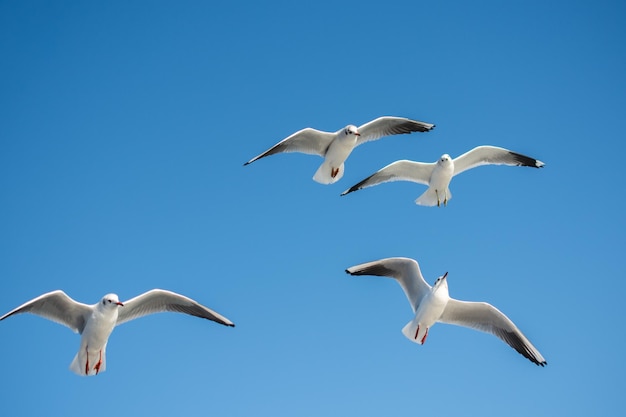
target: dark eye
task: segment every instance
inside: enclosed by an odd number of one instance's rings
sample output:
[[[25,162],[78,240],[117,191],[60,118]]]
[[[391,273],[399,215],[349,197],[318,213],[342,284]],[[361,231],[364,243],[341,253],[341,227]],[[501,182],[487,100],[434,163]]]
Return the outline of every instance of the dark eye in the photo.
[[[110,299],[106,301],[110,302],[108,303],[111,303],[111,300]]]
[[[107,304],[106,303],[105,299],[104,301],[103,299],[103,305]]]

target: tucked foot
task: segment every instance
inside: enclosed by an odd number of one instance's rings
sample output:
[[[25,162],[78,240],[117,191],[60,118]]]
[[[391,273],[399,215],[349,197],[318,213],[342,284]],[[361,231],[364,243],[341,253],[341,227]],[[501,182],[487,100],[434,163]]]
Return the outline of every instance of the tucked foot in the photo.
[[[425,342],[428,334],[428,329],[427,329],[425,334],[422,339],[421,342],[422,346]]]
[[[86,347],[86,362],[85,371],[85,375],[88,375],[89,373],[89,358],[88,347]]]
[[[338,175],[339,169],[340,168],[332,168],[331,171],[331,177],[334,178]]]
[[[438,193],[438,190],[434,190],[436,191],[437,201],[437,207],[440,207],[440,201]]]
[[[96,372],[96,376],[99,372],[100,368],[102,364],[102,350],[100,350],[99,355],[99,361],[95,364],[94,368]]]
[[[418,323],[417,329],[415,334],[414,339],[417,340],[418,335],[420,327]]]

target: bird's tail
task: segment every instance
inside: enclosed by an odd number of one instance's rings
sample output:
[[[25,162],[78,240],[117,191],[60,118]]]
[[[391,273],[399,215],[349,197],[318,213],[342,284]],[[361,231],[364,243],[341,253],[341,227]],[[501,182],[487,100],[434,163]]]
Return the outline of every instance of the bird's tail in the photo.
[[[405,325],[402,331],[406,338],[413,342],[421,345],[425,340],[425,336],[429,330],[426,327],[422,328],[418,326],[419,323],[413,319]]]
[[[324,184],[330,184],[334,183],[343,177],[344,173],[344,163],[342,163],[338,169],[338,171],[334,177],[332,175],[333,168],[328,161],[324,161],[320,166],[313,177],[313,180],[319,183]]]
[[[429,187],[424,193],[415,200],[415,203],[419,205],[426,206],[444,205],[453,197],[448,187],[445,192],[446,193],[438,192],[435,188]]]
[[[78,375],[83,376],[95,375],[106,370],[106,344],[101,351],[92,352],[88,352],[86,348],[81,347],[70,364],[69,369]]]

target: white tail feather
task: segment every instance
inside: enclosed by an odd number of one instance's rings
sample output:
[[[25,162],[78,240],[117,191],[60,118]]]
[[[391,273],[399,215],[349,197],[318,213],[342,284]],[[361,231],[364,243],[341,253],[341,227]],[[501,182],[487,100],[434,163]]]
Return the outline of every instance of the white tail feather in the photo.
[[[87,362],[87,353],[85,348],[81,346],[80,350],[75,356],[70,364],[69,369],[78,375],[83,376],[92,375],[96,375],[96,365],[100,359],[100,355],[99,351],[95,353],[90,351],[89,356],[89,366],[88,373],[85,373]],[[102,360],[98,372],[99,373],[106,371],[106,344],[102,349]]]
[[[418,324],[416,320],[412,320],[406,324],[402,330],[402,332],[406,338],[413,342],[421,345],[424,335],[427,331],[427,328],[420,328],[418,333]]]
[[[328,161],[324,161],[318,169],[313,177],[313,180],[319,183],[324,184],[330,184],[334,183],[343,177],[344,173],[344,164],[342,163],[339,168],[337,175],[333,178],[331,175],[332,172],[332,168]]]
[[[445,193],[439,192],[433,188],[428,188],[424,193],[415,200],[416,204],[424,206],[428,206],[445,205],[452,197],[450,190],[446,189]]]

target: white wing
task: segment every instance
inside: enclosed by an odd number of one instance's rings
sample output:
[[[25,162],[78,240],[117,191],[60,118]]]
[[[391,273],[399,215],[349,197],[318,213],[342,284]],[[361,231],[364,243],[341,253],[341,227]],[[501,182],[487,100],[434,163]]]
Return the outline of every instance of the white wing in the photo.
[[[118,316],[117,325],[150,314],[162,312],[179,312],[214,321],[221,324],[234,327],[233,323],[225,317],[187,297],[167,290],[153,289],[126,302],[118,310]]]
[[[358,129],[360,135],[357,139],[356,147],[357,146],[365,142],[375,140],[385,136],[401,134],[408,134],[414,132],[427,132],[433,129],[435,125],[428,123],[422,122],[400,117],[384,116],[386,117],[380,117],[361,126]]]
[[[77,302],[68,296],[62,290],[57,290],[42,295],[34,299],[29,301],[0,317],[0,321],[15,314],[28,313],[35,314],[63,325],[78,333],[82,333],[87,319],[92,312],[92,306]]]
[[[410,181],[426,185],[429,185],[429,181],[433,170],[436,165],[435,163],[424,163],[407,160],[398,160],[386,166],[370,176],[346,190],[341,195],[386,182],[397,181]]]
[[[451,298],[448,303],[441,317],[438,321],[445,323],[458,325],[471,328],[492,334],[498,337],[535,364],[543,366],[548,364],[540,353],[522,333],[509,318],[492,305],[482,302],[468,302],[456,300]]]
[[[324,156],[330,144],[335,137],[334,133],[325,132],[310,128],[305,128],[295,133],[284,139],[266,151],[248,161],[243,165],[247,165],[261,158],[279,153],[296,152],[315,155]]]
[[[467,152],[453,160],[455,169],[453,175],[455,176],[469,169],[483,165],[498,165],[525,166],[539,168],[543,167],[544,163],[535,159],[503,148],[491,146],[479,146]]]
[[[415,260],[408,258],[387,258],[382,260],[365,263],[348,268],[346,272],[352,275],[365,275],[384,276],[394,278],[397,280],[403,289],[409,301],[414,313],[419,303],[425,294],[430,291],[430,285],[426,283],[422,275],[418,264]]]

